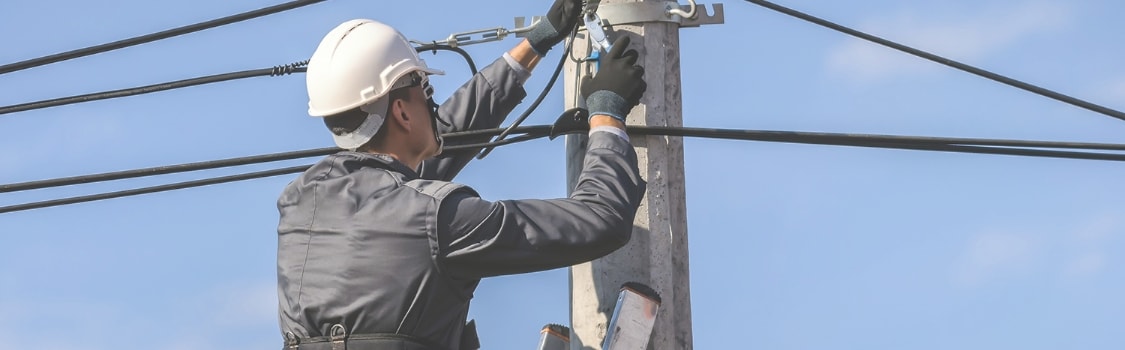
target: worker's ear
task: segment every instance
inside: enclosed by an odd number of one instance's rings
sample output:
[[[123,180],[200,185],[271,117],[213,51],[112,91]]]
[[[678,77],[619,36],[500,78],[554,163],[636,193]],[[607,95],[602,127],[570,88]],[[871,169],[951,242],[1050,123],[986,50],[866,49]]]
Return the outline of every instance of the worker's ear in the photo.
[[[385,119],[391,120],[392,124],[404,130],[409,132],[412,128],[410,117],[407,112],[406,103],[403,99],[392,99],[391,106],[388,111],[388,115]]]

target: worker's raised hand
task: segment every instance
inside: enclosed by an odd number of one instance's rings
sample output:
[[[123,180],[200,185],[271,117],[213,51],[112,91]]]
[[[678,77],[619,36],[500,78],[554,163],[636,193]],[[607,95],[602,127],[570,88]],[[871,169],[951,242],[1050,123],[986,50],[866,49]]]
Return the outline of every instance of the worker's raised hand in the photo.
[[[591,115],[607,115],[624,122],[626,116],[632,108],[639,104],[640,99],[648,85],[643,81],[644,68],[637,64],[638,54],[634,49],[628,49],[631,39],[627,36],[621,35],[612,45],[612,49],[607,55],[600,57],[600,67],[595,77],[585,76],[581,84],[581,93],[586,100],[587,108]]]
[[[536,24],[527,36],[527,40],[532,47],[540,56],[544,56],[551,48],[560,42],[575,29],[582,11],[582,0],[555,0],[545,17]]]

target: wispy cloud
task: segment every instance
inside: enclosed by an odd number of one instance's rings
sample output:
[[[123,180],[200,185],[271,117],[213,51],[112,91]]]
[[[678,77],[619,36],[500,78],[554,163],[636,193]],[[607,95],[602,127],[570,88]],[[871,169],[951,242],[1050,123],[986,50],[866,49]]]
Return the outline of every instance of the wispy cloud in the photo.
[[[1120,234],[1125,227],[1125,222],[1117,215],[1113,213],[1106,213],[1101,215],[1093,217],[1072,231],[1069,238],[1071,245],[1075,247],[1077,253],[1069,257],[1062,270],[1063,277],[1072,280],[1094,277],[1099,275],[1108,265],[1109,257],[1105,252],[1105,248],[1114,237]]]
[[[1039,253],[1039,244],[1028,235],[1007,232],[986,232],[976,236],[969,242],[955,268],[953,279],[956,284],[968,287],[981,285],[1000,278],[1022,273],[1028,270]]]
[[[1089,246],[1100,246],[1104,241],[1121,232],[1125,225],[1125,221],[1116,213],[1109,212],[1099,215],[1095,215],[1072,231],[1072,236],[1080,243]]]
[[[1033,230],[1007,229],[982,231],[967,242],[954,266],[952,282],[959,287],[979,287],[999,281],[1031,275],[1056,274],[1068,283],[1104,278],[1103,272],[1115,263],[1114,256],[1107,251],[1125,232],[1125,219],[1115,212],[1108,211],[1075,218],[1074,225],[1064,229],[1039,232]]]
[[[1089,252],[1075,258],[1069,262],[1064,271],[1064,276],[1070,278],[1078,278],[1091,277],[1100,273],[1105,267],[1107,263],[1107,259],[1105,255],[1099,252]]]
[[[1125,77],[1120,77],[1116,79],[1100,85],[1095,91],[1091,92],[1091,95],[1103,100],[1113,102],[1112,105],[1123,105],[1122,101],[1125,101]]]
[[[938,18],[947,17],[931,13],[921,14],[906,12],[870,20],[859,28],[865,31],[917,48],[960,61],[972,61],[997,53],[1006,47],[1033,35],[1062,27],[1070,21],[1072,11],[1059,2],[1028,2],[1021,4],[1006,3],[997,8],[971,11],[963,9],[953,18]],[[850,39],[830,53],[826,63],[830,70],[849,78],[868,82],[898,76],[924,73],[940,68],[936,64],[890,49],[858,39]]]

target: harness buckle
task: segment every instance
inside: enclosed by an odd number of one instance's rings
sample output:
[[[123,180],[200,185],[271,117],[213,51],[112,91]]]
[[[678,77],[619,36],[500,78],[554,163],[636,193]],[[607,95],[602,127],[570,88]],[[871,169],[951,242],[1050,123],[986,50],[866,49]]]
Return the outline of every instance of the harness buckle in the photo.
[[[285,334],[285,346],[287,350],[295,350],[299,349],[300,340],[292,331],[287,331]]]
[[[329,339],[331,342],[331,350],[346,350],[346,345],[347,333],[343,325],[339,324],[336,324],[331,327],[329,334]]]

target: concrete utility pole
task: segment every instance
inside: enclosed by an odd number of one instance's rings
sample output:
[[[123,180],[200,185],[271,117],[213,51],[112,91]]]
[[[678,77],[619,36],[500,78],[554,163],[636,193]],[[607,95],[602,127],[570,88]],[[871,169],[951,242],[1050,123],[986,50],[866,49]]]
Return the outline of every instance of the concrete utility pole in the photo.
[[[631,242],[620,250],[603,258],[571,268],[571,350],[600,349],[621,286],[627,282],[638,282],[653,287],[662,300],[649,343],[648,349],[692,349],[692,338],[683,149],[682,137],[632,136],[631,140],[638,154],[641,175],[648,183],[648,190],[637,213]],[[708,15],[703,5],[696,6],[696,16],[672,15],[667,11],[682,8],[676,2],[641,0],[602,0],[597,12],[606,24],[610,41],[622,35],[629,35],[645,69],[646,92],[639,105],[627,117],[628,125],[682,126],[679,32],[680,27],[722,23],[722,6],[715,4],[714,15]],[[581,77],[591,70],[590,64],[569,61],[565,67],[566,109],[580,104],[577,86]],[[586,146],[585,135],[567,136],[568,189],[573,190]],[[589,57],[588,37],[581,32],[573,47],[572,57]],[[691,11],[687,5],[681,11]]]

